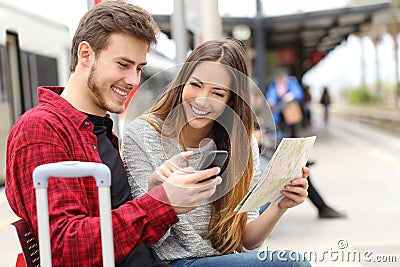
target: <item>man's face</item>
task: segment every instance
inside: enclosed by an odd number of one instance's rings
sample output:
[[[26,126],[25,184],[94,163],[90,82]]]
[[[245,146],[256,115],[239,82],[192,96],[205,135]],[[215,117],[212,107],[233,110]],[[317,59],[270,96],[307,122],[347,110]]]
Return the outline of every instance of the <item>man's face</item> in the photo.
[[[87,82],[87,85],[91,92],[91,99],[90,103],[93,114],[97,115],[104,116],[107,111],[114,113],[122,113],[124,110],[124,104],[131,90],[139,84],[142,69],[146,63],[146,57],[148,44],[127,34],[121,33],[112,33],[109,38],[109,43],[106,49],[101,51],[96,60],[92,63]]]

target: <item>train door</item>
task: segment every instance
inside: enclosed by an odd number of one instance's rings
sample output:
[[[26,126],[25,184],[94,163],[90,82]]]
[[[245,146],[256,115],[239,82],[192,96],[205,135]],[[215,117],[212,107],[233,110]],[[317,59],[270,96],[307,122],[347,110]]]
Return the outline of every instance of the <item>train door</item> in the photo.
[[[5,177],[5,159],[6,143],[9,131],[16,120],[23,112],[23,96],[21,93],[21,74],[20,69],[19,48],[18,35],[15,33],[7,31],[6,34],[6,38],[5,47],[0,47],[0,62],[1,66],[0,73],[0,113],[2,117],[0,127],[0,183],[4,183]]]
[[[20,67],[19,48],[18,34],[11,32],[7,31],[6,36],[6,49],[7,57],[8,79],[10,82],[9,87],[9,91],[11,99],[10,103],[11,105],[11,123],[13,124],[22,113],[23,111],[23,94],[21,93],[22,83]]]
[[[7,72],[5,67],[7,63],[6,50],[5,46],[0,46],[0,112],[1,116],[0,123],[0,185],[4,184],[5,178],[5,162],[6,142],[9,131],[11,128],[11,113],[12,113],[11,109],[9,92],[7,82],[8,84]]]

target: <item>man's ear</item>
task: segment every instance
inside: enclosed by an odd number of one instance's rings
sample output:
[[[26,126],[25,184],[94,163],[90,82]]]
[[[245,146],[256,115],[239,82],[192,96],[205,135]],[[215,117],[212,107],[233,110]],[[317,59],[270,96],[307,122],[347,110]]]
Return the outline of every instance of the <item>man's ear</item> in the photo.
[[[85,41],[83,41],[79,44],[77,54],[79,63],[84,66],[86,67],[90,66],[90,60],[94,55],[94,53],[89,43]]]

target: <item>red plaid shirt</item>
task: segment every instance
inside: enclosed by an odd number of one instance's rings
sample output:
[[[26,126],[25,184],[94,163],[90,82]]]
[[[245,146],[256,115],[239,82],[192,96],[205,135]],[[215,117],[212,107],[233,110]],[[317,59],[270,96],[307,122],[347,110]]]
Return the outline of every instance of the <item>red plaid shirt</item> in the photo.
[[[76,109],[60,96],[48,89],[59,90],[64,89],[58,87],[38,88],[39,105],[25,113],[15,124],[8,138],[6,164],[6,193],[8,201],[16,215],[28,221],[38,238],[36,204],[32,176],[34,168],[42,164],[70,160],[94,162],[101,162],[97,147],[97,139],[93,131],[93,124],[84,113]],[[50,179],[48,189],[49,212],[53,266],[100,266],[102,262],[100,227],[98,204],[98,193],[94,178],[74,178],[72,179]],[[178,219],[172,207],[168,204],[168,199],[162,186],[158,186],[150,193],[128,202],[112,211],[115,257],[116,262],[126,257],[132,249],[141,243],[156,243]],[[161,202],[150,196],[150,194],[158,199],[165,200]]]

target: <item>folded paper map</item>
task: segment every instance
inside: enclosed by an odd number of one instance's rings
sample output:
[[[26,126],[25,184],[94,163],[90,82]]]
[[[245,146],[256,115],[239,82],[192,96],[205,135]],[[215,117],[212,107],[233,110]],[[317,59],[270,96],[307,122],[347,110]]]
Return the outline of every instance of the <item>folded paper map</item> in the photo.
[[[260,179],[236,208],[235,211],[242,212],[253,210],[269,202],[278,202],[282,196],[281,191],[292,179],[302,177],[302,167],[305,166],[316,138],[317,137],[313,136],[312,137],[294,138],[283,138],[267,166]]]

